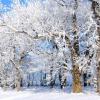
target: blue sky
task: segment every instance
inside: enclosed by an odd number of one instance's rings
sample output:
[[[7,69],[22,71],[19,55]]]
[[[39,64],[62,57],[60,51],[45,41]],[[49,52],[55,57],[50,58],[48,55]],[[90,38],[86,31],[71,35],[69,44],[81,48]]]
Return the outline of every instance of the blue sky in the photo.
[[[4,8],[0,8],[0,13],[5,13],[3,12],[9,11],[11,6],[12,0],[0,0],[0,3],[2,3],[6,6]],[[27,4],[27,0],[20,0],[21,4],[24,5],[22,4],[26,5]]]
[[[10,5],[12,1],[13,0],[0,0],[4,5],[10,6]],[[26,3],[27,0],[19,0],[23,3]]]
[[[2,3],[9,6],[11,4],[11,0],[0,0]]]
[[[4,5],[3,9],[1,5],[0,8],[1,6],[0,10],[0,13],[2,13],[10,10],[11,0],[0,0],[0,3],[3,3]]]

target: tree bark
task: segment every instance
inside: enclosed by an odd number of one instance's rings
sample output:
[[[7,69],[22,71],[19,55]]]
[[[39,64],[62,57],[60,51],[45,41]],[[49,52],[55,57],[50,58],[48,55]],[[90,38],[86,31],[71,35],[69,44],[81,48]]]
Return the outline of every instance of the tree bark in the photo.
[[[13,64],[15,68],[15,82],[14,86],[15,84],[14,88],[15,87],[17,91],[19,91],[21,87],[21,81],[22,77],[21,79],[21,73],[19,69],[19,64],[17,63],[13,63],[15,62],[11,60],[11,61]]]
[[[79,40],[78,42],[79,37],[77,25],[77,20],[76,11],[78,7],[78,2],[79,1],[75,0],[75,4],[74,9],[75,10],[73,15],[72,16],[73,31],[73,33],[74,39],[72,45],[72,51],[71,49],[72,53],[72,58],[73,72],[72,70],[73,74],[72,73],[73,77],[73,91],[74,93],[78,93],[82,92],[81,77],[80,79],[81,75],[80,77],[79,65],[80,64],[76,63],[78,59],[79,55]]]
[[[97,34],[99,38],[98,37],[97,44],[98,48],[96,53],[97,57],[97,92],[99,92],[100,94],[100,5],[98,1],[92,0],[92,6],[93,16],[94,14],[93,18],[95,21],[97,25]]]
[[[80,74],[78,66],[74,66],[73,69],[73,91],[74,93],[78,93],[82,92],[82,88],[80,78]]]
[[[18,92],[21,88],[21,75],[19,70],[16,66],[16,74],[15,78],[16,76],[15,81],[15,87]]]
[[[100,93],[100,63],[98,68],[97,66],[97,92]]]

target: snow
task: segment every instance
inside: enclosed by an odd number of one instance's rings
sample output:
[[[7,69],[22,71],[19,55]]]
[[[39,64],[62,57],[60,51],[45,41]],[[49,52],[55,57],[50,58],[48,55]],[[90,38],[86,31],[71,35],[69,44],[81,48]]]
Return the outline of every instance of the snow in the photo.
[[[63,91],[51,90],[45,90],[41,91],[37,89],[32,89],[30,90],[29,88],[28,90],[20,91],[18,92],[14,90],[12,91],[6,91],[0,90],[0,100],[100,100],[100,96],[98,94],[94,93],[77,93],[79,94],[75,93],[67,93]]]

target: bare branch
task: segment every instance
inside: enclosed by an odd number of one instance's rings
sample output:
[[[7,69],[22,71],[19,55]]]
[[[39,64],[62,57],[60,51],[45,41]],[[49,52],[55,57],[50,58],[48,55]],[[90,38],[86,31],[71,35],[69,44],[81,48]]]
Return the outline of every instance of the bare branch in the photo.
[[[61,6],[65,6],[67,8],[66,2],[64,0],[60,0],[64,3],[62,3],[56,0],[53,0],[57,2],[57,4],[59,4]]]

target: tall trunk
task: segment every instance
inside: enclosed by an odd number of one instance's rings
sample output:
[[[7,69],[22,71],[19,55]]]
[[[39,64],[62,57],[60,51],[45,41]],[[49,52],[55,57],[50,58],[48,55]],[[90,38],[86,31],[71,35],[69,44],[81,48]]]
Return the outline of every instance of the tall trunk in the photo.
[[[72,72],[73,78],[73,92],[76,93],[82,92],[82,87],[81,80],[81,76],[80,78],[81,74],[80,76],[79,66],[80,65],[76,64],[76,57],[74,53],[73,55],[72,55],[75,62],[73,62],[73,72],[72,70],[73,74]]]
[[[99,39],[98,37],[97,44],[98,48],[96,53],[97,55],[97,92],[99,92],[100,94],[100,6],[99,2],[98,4],[99,0],[98,1],[92,0],[92,9],[94,16],[93,17],[96,22],[97,26],[97,32]]]
[[[72,61],[73,67],[73,72],[72,70],[73,74],[73,92],[76,93],[82,92],[81,78],[80,77],[79,67],[78,63],[76,63],[78,59],[79,55],[79,41],[78,40],[79,36],[77,26],[77,22],[76,11],[78,7],[78,3],[77,0],[75,0],[75,5],[74,10],[75,10],[73,15],[72,16],[73,31],[74,41],[73,39],[72,48],[72,59],[73,63]]]
[[[22,81],[21,74],[19,68],[19,64],[14,62],[14,61],[11,60],[11,61],[13,64],[15,68],[15,82],[14,86],[15,84],[14,88],[15,87],[17,91],[19,91],[21,87],[21,79]]]
[[[15,51],[16,48],[14,46],[14,59],[12,60],[11,61],[14,66],[15,70],[15,87],[17,91],[19,91],[21,87],[21,82],[22,78],[21,77],[21,73],[19,67],[21,63],[21,59],[18,60],[16,56],[16,49]]]

